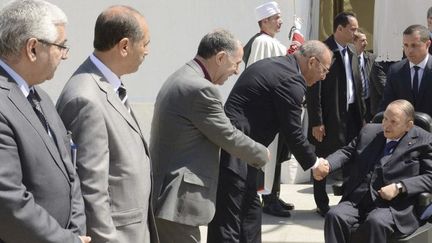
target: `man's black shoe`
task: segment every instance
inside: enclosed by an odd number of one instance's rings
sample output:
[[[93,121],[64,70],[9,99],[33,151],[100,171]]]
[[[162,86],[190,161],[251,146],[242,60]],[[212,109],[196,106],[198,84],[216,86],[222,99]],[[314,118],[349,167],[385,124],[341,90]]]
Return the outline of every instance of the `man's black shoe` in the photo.
[[[293,210],[295,208],[294,204],[290,203],[288,203],[279,198],[278,197],[278,201],[285,210]]]
[[[330,208],[328,207],[324,209],[317,208],[316,211],[320,216],[325,217]]]
[[[267,214],[279,217],[289,217],[291,216],[290,212],[282,207],[280,203],[273,201],[273,202],[266,204],[263,207],[263,212]]]

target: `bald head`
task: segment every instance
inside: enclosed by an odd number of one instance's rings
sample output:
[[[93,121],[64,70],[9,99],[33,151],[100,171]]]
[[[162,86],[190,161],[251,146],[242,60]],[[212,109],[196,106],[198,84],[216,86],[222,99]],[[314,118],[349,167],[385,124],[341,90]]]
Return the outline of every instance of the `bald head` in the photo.
[[[98,16],[95,27],[94,48],[98,51],[105,51],[109,50],[117,44],[121,40],[124,38],[128,38],[133,42],[137,42],[145,37],[144,29],[142,25],[147,25],[144,18],[139,11],[128,6],[118,5],[109,7]]]
[[[326,75],[329,71],[333,54],[333,53],[325,44],[320,41],[315,40],[306,41],[303,45],[302,44],[299,48],[294,54],[297,60],[300,67],[301,72],[306,82],[306,86],[311,86],[320,80],[325,79]]]

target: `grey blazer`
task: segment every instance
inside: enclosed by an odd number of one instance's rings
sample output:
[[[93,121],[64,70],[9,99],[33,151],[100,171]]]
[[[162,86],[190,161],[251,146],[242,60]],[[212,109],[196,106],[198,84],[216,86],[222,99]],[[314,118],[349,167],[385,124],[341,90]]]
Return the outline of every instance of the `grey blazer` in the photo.
[[[155,180],[154,195],[156,217],[188,225],[195,226],[208,224],[214,216],[215,208],[215,200],[218,181],[220,148],[247,162],[256,167],[264,165],[268,159],[266,148],[248,137],[234,127],[226,116],[223,107],[221,95],[215,85],[206,79],[202,70],[195,61],[191,61],[170,76],[161,89],[156,100],[152,124],[150,148],[153,160]]]
[[[0,210],[0,242],[13,243],[73,243],[82,243],[77,235],[85,235],[85,222],[84,207],[78,178],[71,160],[70,151],[70,143],[66,130],[61,121],[50,98],[42,89],[35,88],[41,98],[41,105],[56,142],[48,134],[28,101],[13,79],[0,67]]]
[[[82,189],[85,205],[88,235],[92,237],[92,243],[108,242],[123,243],[135,242],[139,243],[150,242],[158,242],[150,201],[151,189],[151,166],[148,158],[147,147],[140,126],[122,103],[111,85],[106,80],[92,61],[88,58],[76,71],[63,89],[57,104],[57,108],[66,127],[74,133],[74,139],[78,147],[77,160],[78,174],[82,182]]]

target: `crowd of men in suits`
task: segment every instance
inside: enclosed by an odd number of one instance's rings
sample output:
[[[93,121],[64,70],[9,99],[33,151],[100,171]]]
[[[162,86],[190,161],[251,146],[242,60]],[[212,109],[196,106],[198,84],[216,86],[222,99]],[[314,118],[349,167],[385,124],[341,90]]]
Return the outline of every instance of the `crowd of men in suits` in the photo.
[[[403,42],[406,58],[390,67],[379,110],[385,110],[382,125],[363,125],[374,115],[372,85],[373,56],[364,52],[367,42],[365,34],[358,30],[358,23],[354,14],[343,12],[336,16],[332,35],[324,43],[316,40],[306,41],[291,56],[284,53],[260,60],[248,58],[250,64],[240,76],[224,106],[217,85],[223,85],[230,75],[238,74],[244,52],[240,41],[226,30],[218,29],[206,34],[201,40],[195,57],[171,75],[164,83],[156,98],[149,148],[143,136],[143,126],[128,101],[127,90],[121,79],[123,75],[136,72],[149,52],[149,28],[143,14],[128,6],[112,6],[103,11],[96,20],[92,54],[78,67],[64,87],[56,106],[38,85],[52,78],[59,63],[68,58],[66,30],[67,16],[56,6],[43,0],[14,0],[0,9],[0,196],[0,242],[27,243],[137,242],[141,243],[200,242],[199,226],[209,224],[207,242],[261,242],[261,218],[262,206],[257,191],[258,176],[261,169],[270,159],[270,151],[266,148],[279,133],[304,170],[311,169],[314,180],[314,192],[319,214],[326,216],[325,231],[326,242],[349,242],[352,226],[360,224],[357,230],[368,232],[363,242],[384,242],[389,236],[411,234],[421,224],[413,209],[414,197],[424,191],[432,191],[432,135],[413,125],[415,110],[432,115],[432,105],[428,94],[432,88],[432,61],[429,54],[432,32],[432,8],[428,11],[429,29],[420,25],[409,26],[403,33]],[[325,177],[331,172],[344,167],[346,173],[361,172],[349,175],[345,192],[339,205],[330,210],[325,189]],[[259,26],[273,23],[280,26],[280,10],[275,2],[257,8]],[[310,118],[309,138],[303,131],[301,115],[305,97]],[[256,39],[278,46],[272,35]],[[269,203],[279,203],[276,191]]]

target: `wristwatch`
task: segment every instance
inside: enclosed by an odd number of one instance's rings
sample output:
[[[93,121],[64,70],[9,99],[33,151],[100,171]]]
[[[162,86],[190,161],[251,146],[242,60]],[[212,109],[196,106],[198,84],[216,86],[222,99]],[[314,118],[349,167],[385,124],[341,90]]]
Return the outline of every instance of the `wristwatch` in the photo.
[[[404,193],[406,191],[404,186],[401,182],[397,182],[399,183],[396,183],[396,188],[398,189],[399,193]]]

